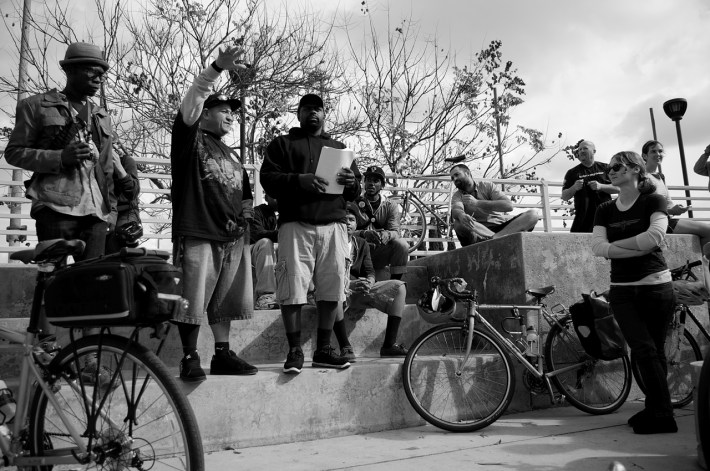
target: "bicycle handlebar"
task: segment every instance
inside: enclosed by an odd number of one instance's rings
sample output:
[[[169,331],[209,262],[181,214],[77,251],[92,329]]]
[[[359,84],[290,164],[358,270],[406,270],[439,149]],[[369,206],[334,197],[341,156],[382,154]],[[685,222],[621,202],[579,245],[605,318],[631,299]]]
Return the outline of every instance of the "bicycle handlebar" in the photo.
[[[464,288],[468,285],[463,278],[457,278],[459,277],[442,279],[438,277],[433,277],[431,281],[433,286],[440,288],[444,295],[456,301],[467,301],[476,300],[477,294],[475,290],[467,290]]]
[[[702,265],[702,260],[698,260],[690,263],[689,261],[684,265],[670,270],[671,275],[674,280],[680,279],[682,277],[687,274],[687,275],[691,276],[695,279],[697,279],[694,273],[690,272],[692,268]]]

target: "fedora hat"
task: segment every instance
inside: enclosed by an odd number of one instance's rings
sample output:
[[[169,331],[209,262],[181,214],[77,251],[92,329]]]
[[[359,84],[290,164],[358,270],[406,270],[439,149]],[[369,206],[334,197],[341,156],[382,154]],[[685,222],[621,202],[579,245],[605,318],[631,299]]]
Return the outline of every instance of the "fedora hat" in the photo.
[[[89,43],[77,42],[69,45],[66,51],[64,59],[59,61],[60,66],[63,67],[76,64],[91,64],[100,66],[105,70],[109,70],[109,64],[103,57],[101,49],[97,46]]]

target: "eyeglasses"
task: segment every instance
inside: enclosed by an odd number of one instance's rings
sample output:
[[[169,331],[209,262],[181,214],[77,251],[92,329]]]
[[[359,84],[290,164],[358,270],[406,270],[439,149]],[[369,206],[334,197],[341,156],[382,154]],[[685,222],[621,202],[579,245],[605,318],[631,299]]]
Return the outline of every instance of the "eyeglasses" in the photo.
[[[626,164],[622,163],[616,163],[616,164],[609,166],[607,170],[607,174],[611,172],[611,171],[615,172],[615,173],[620,171],[622,167],[623,168],[627,168]]]

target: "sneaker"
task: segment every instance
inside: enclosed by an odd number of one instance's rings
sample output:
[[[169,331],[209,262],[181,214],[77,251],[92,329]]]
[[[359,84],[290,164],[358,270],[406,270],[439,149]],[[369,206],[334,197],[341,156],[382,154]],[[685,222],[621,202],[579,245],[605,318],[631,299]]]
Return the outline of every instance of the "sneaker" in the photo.
[[[395,343],[392,346],[386,347],[383,346],[380,350],[380,357],[386,358],[389,357],[405,357],[408,352],[407,348],[400,344]]]
[[[299,374],[303,366],[304,360],[304,355],[301,349],[298,349],[293,351],[289,351],[286,361],[283,368],[284,373],[293,374]]]
[[[92,357],[86,359],[84,366],[81,370],[81,379],[86,386],[97,386],[101,389],[108,389],[113,390],[118,387],[118,376],[111,384],[111,379],[113,376],[113,372],[108,368],[103,365],[99,368],[97,358],[92,356]]]
[[[211,361],[210,370],[210,375],[253,375],[258,372],[258,368],[239,358],[234,351],[229,350],[228,352],[219,352],[214,354]]]
[[[203,369],[202,370],[200,359],[197,353],[193,353],[185,356],[181,361],[179,367],[180,375],[180,379],[186,382],[200,382],[206,380],[206,375]]]
[[[355,362],[357,357],[354,353],[353,348],[353,347],[349,345],[342,348],[341,349],[340,356],[344,358],[350,362]]]
[[[259,296],[255,304],[254,310],[265,310],[278,309],[279,305],[276,301],[274,293],[266,293]]]
[[[347,359],[336,354],[335,349],[328,345],[315,351],[313,355],[312,367],[321,367],[341,369],[347,368],[351,366]]]

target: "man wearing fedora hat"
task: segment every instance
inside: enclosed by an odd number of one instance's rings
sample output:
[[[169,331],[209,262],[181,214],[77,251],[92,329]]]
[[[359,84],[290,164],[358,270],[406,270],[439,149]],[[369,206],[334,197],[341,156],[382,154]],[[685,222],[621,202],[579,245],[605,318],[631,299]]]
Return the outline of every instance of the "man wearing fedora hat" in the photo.
[[[27,183],[27,195],[32,201],[31,214],[35,221],[39,241],[57,238],[82,239],[87,244],[81,259],[103,255],[108,225],[115,223],[116,201],[113,190],[113,179],[112,124],[107,111],[91,102],[90,98],[99,91],[104,76],[109,67],[99,47],[86,43],[73,43],[67,47],[64,59],[59,62],[67,77],[66,86],[62,91],[53,90],[26,98],[17,104],[16,122],[5,151],[6,160],[11,164],[34,173]]]
[[[107,230],[114,226],[116,215],[116,199],[113,186],[114,158],[112,147],[113,128],[108,112],[90,100],[98,92],[109,65],[98,46],[80,42],[68,46],[64,59],[58,61],[67,78],[65,87],[60,91],[55,89],[26,98],[18,103],[15,123],[5,151],[5,156],[9,164],[33,172],[30,180],[25,182],[27,196],[32,202],[30,215],[35,219],[38,241],[56,239],[82,239],[86,244],[83,254],[74,258],[80,260],[101,256],[104,252]],[[43,315],[40,320],[40,338],[49,343],[51,329]],[[99,380],[108,375],[100,372]]]
[[[248,220],[253,219],[252,194],[248,175],[235,151],[223,142],[222,138],[230,132],[235,121],[234,113],[241,105],[240,100],[217,93],[211,93],[223,70],[231,71],[247,68],[240,60],[242,52],[238,46],[220,50],[215,61],[197,76],[182,101],[172,129],[171,164],[173,178],[171,192],[173,209],[172,226],[174,263],[183,269],[183,294],[191,305],[185,315],[175,319],[183,347],[184,356],[180,363],[180,376],[183,381],[196,382],[207,379],[196,348],[201,320],[206,315],[215,339],[215,353],[212,358],[210,372],[214,375],[254,375],[258,369],[238,357],[229,347],[229,336],[232,320],[251,316],[251,311],[245,316],[238,293],[252,292],[252,286],[244,287],[241,283],[251,283],[251,278],[237,276],[247,239]]]

